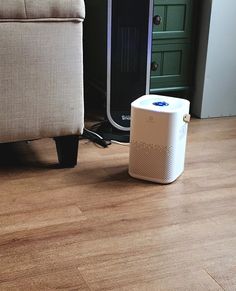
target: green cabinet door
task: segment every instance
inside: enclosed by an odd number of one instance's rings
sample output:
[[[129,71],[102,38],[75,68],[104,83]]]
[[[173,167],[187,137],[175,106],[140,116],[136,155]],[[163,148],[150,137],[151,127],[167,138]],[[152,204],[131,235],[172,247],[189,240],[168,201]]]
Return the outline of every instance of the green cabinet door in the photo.
[[[178,91],[187,89],[190,84],[192,68],[192,56],[191,58],[192,50],[192,38],[191,34],[192,30],[193,0],[154,0],[153,34],[152,58],[150,90],[152,92]]]
[[[189,48],[190,44],[181,43],[183,44],[167,44],[153,45],[152,61],[151,82],[151,92],[156,91],[170,91],[184,89],[188,86],[189,78],[188,70],[189,62]]]
[[[192,0],[155,0],[154,8],[153,27],[153,39],[181,38],[186,38],[190,37],[191,31],[191,26],[192,4]]]

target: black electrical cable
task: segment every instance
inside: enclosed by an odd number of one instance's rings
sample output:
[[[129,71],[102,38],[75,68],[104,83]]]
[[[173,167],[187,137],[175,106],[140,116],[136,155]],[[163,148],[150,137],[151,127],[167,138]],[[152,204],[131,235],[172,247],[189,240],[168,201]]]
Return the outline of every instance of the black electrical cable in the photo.
[[[82,138],[87,139],[105,148],[107,147],[109,147],[107,146],[111,144],[111,141],[107,141],[102,138],[104,137],[102,137],[98,134],[97,133],[85,128],[84,127],[84,131],[82,137]]]

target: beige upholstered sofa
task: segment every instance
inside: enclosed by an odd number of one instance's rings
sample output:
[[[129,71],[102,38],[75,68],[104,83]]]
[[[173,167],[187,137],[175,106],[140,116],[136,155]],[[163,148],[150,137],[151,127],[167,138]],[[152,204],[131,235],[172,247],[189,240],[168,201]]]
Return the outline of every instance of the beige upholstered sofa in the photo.
[[[0,143],[4,143],[50,137],[54,138],[56,142],[59,161],[63,167],[74,167],[77,161],[78,135],[82,133],[84,124],[83,83],[82,24],[85,15],[84,0],[0,0]]]

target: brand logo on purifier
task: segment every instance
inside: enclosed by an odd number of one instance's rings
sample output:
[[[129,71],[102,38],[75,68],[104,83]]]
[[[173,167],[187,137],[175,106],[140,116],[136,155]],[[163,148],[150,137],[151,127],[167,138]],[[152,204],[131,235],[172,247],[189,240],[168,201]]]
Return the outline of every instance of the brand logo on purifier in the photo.
[[[121,117],[123,121],[127,121],[126,120],[130,121],[131,119],[130,115],[122,115]]]
[[[155,120],[154,116],[148,116],[147,118],[147,122],[152,123],[156,122],[155,121]]]

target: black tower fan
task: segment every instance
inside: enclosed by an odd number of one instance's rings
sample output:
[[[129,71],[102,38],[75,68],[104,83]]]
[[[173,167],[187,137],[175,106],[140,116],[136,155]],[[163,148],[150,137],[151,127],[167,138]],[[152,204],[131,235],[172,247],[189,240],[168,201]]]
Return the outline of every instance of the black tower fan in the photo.
[[[149,94],[151,56],[152,34],[153,0],[86,0],[86,19],[84,23],[84,55],[85,83],[86,93],[88,88],[90,93],[85,95],[91,105],[94,96],[98,94],[103,97],[99,102],[103,103],[106,110],[106,117],[111,127],[117,130],[128,133],[130,129],[130,106],[132,101],[145,94]]]

